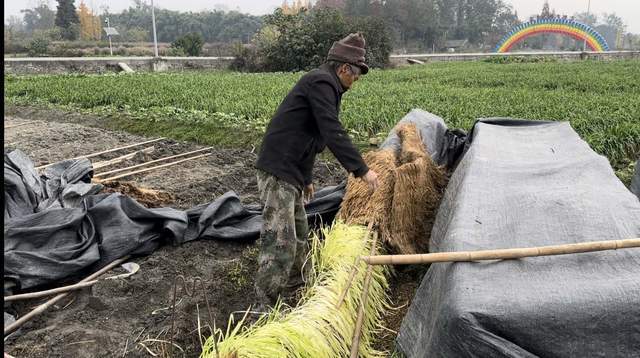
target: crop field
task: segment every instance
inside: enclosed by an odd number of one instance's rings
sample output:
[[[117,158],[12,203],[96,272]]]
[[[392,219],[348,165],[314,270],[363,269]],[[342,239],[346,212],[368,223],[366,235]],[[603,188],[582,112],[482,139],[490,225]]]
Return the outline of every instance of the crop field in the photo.
[[[88,75],[4,75],[5,123],[5,154],[18,149],[39,166],[102,151],[95,159],[96,179],[113,170],[104,163],[129,157],[114,164],[122,170],[132,170],[150,163],[204,150],[208,156],[174,165],[128,176],[126,181],[105,188],[102,193],[120,192],[146,206],[190,211],[233,191],[247,208],[261,204],[255,168],[256,148],[274,111],[302,73],[243,73],[224,71],[189,71],[177,73],[144,73]],[[291,336],[285,343],[295,352],[311,352],[309,356],[325,356],[348,350],[355,324],[355,312],[367,280],[364,268],[349,281],[354,258],[372,251],[360,228],[336,225],[322,232],[323,242],[314,240],[314,253],[310,257],[314,275],[308,290],[280,305],[253,330],[243,330],[241,322],[256,305],[255,286],[259,248],[252,240],[198,239],[171,246],[166,239],[152,254],[133,257],[141,271],[125,280],[102,280],[90,290],[77,291],[22,327],[19,333],[5,338],[5,352],[17,357],[108,356],[116,354],[129,357],[168,356],[170,351],[183,356],[218,356],[246,349],[281,352],[283,331]],[[384,70],[373,70],[343,96],[341,119],[361,150],[371,150],[370,138],[383,139],[391,128],[414,107],[442,116],[450,128],[470,129],[477,118],[492,117],[568,121],[592,148],[608,158],[619,178],[628,186],[640,153],[640,61],[514,62],[499,60],[491,62],[446,62]],[[361,338],[372,354],[379,349],[399,358],[395,338],[429,266],[411,265],[373,273]],[[325,152],[314,165],[314,186],[321,189],[343,182],[348,173]],[[388,211],[402,217],[419,212],[406,203],[426,206],[424,201],[383,197],[383,203],[404,202],[402,212]],[[28,301],[4,306],[17,317],[22,317],[40,302]],[[127,155],[109,150],[147,142],[157,136],[168,137]],[[399,181],[415,197],[422,185]],[[328,329],[332,332],[331,339],[312,345]],[[395,181],[396,168],[394,163],[386,174]],[[343,305],[335,309],[340,293],[345,292]],[[309,329],[293,332],[290,328],[302,325]],[[429,188],[428,193],[441,192],[441,188]],[[224,337],[224,341],[213,344],[215,338]],[[394,225],[394,235],[403,231]],[[13,221],[22,226],[23,217]],[[371,330],[379,324],[384,330]],[[355,287],[347,292],[344,285]]]
[[[421,108],[441,116],[450,127],[469,129],[477,117],[507,117],[569,121],[579,134],[598,152],[606,156],[617,170],[626,172],[640,154],[640,60],[604,62],[585,61],[575,62],[507,63],[468,62],[439,63],[388,70],[373,70],[343,96],[341,120],[358,142],[383,135],[412,108]],[[255,144],[279,103],[302,73],[249,74],[220,71],[148,74],[5,76],[5,102],[9,104],[64,108],[116,118],[120,126],[136,132],[163,135],[210,144],[225,142],[226,137],[243,137]]]

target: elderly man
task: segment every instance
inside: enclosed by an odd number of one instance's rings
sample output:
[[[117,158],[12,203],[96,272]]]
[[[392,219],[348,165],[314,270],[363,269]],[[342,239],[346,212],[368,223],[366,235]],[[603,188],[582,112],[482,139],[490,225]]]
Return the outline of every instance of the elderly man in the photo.
[[[303,267],[308,251],[308,229],[304,203],[313,198],[312,170],[316,154],[328,147],[344,168],[356,177],[365,180],[374,191],[377,186],[377,174],[368,168],[360,154],[353,144],[338,118],[342,95],[363,75],[369,70],[365,62],[365,40],[360,33],[354,33],[333,44],[328,54],[326,63],[301,77],[279,106],[266,131],[256,165],[261,200],[265,203],[263,211],[263,225],[260,237],[260,250],[255,288],[259,306],[273,305],[281,294],[290,293],[304,282]]]

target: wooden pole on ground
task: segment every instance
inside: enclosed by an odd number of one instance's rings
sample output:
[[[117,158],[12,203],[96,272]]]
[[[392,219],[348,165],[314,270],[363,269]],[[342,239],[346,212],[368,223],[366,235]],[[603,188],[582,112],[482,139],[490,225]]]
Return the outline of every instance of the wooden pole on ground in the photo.
[[[141,150],[130,153],[119,157],[104,161],[96,162],[92,164],[94,170],[113,165],[135,157],[139,153],[148,154],[154,151],[154,146],[148,147]]]
[[[103,182],[110,181],[129,176],[158,169],[162,168],[181,163],[187,161],[196,159],[208,156],[214,153],[207,153],[201,155],[195,156],[161,165],[149,168],[147,168],[119,175],[112,177],[102,179],[98,179],[98,182],[102,181]]]
[[[58,301],[67,296],[70,293],[66,292],[58,295],[52,298],[43,304],[37,307],[30,312],[4,328],[4,337],[16,330],[26,322],[32,318],[40,314]],[[79,282],[84,283],[95,279],[108,271],[114,267],[124,262],[130,258],[130,256],[126,256],[116,260]]]
[[[368,294],[370,283],[372,277],[373,265],[368,265],[364,282],[362,294],[355,326],[354,333],[352,341],[350,358],[357,358],[358,356],[360,341],[364,319],[364,314],[366,306],[368,299]],[[378,235],[377,231],[373,231],[373,238],[371,246],[370,254],[374,255],[377,244]]]
[[[71,285],[61,287],[44,291],[33,292],[29,293],[13,295],[8,296],[4,296],[4,301],[6,302],[37,298],[42,297],[49,296],[55,294],[77,290],[87,287],[92,286],[98,282],[98,280],[92,280],[85,282],[81,282]]]
[[[26,122],[25,122],[17,124],[6,126],[5,125],[4,129],[9,129],[13,128],[30,124],[36,122],[34,121],[28,121]]]
[[[131,269],[125,267],[128,272],[123,274],[107,277],[103,279],[98,279],[85,282],[81,282],[74,284],[47,290],[27,293],[7,296],[3,296],[5,302],[29,299],[44,297],[60,293],[72,291],[92,286],[101,281],[126,278],[136,273],[139,269],[139,265],[134,263]],[[127,264],[123,264],[124,267]]]
[[[547,256],[611,250],[640,247],[640,238],[633,239],[613,240],[585,242],[581,243],[524,248],[522,248],[470,251],[433,253],[427,254],[362,256],[362,258],[367,264],[374,265],[391,265],[424,264],[440,262],[461,262],[487,260],[516,259],[527,257]]]
[[[75,160],[83,158],[89,158],[109,153],[120,150],[151,143],[166,139],[164,136],[159,138],[139,143],[136,143],[129,145],[115,148],[99,152],[93,153],[86,155],[82,155],[70,159]],[[39,166],[34,169],[42,169],[46,168],[55,164],[56,163],[50,163],[50,164]]]
[[[121,172],[142,167],[147,165],[164,161],[196,153],[201,152],[212,149],[214,147],[208,147],[201,149],[192,151],[171,156],[158,159],[127,167],[113,170],[97,174],[93,177],[99,177]]]

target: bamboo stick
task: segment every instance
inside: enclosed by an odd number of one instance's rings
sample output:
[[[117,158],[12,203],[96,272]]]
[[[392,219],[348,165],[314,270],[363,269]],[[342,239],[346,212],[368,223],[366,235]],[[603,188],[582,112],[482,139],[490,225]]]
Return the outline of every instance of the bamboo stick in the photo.
[[[127,167],[113,170],[97,174],[93,177],[99,177],[134,169],[151,164],[161,162],[167,160],[176,158],[212,149],[214,147],[209,147],[201,149],[192,151],[171,156],[158,159]]]
[[[83,158],[89,158],[109,153],[120,150],[151,143],[166,139],[164,136],[159,138],[143,142],[136,143],[129,145],[115,148],[99,152],[93,153],[86,155],[82,155],[70,159],[75,160]],[[36,167],[35,169],[42,169],[46,168],[55,164],[55,163],[48,164]]]
[[[55,303],[68,295],[70,293],[66,292],[58,295],[52,298],[43,304],[37,307],[11,324],[4,328],[4,337],[16,330],[26,322],[32,318],[40,314]],[[80,283],[91,281],[95,279],[108,271],[114,267],[124,262],[130,258],[130,256],[126,256],[112,262],[98,271],[83,279]]]
[[[134,263],[132,269],[125,267],[128,272],[123,274],[107,277],[103,279],[98,279],[85,282],[79,282],[75,284],[69,285],[48,290],[27,293],[7,296],[3,296],[5,302],[29,299],[44,297],[60,293],[72,291],[92,286],[98,282],[102,281],[126,278],[136,273],[139,269],[139,265]],[[124,267],[127,264],[123,264]]]
[[[459,262],[489,260],[512,259],[531,257],[569,254],[640,247],[640,238],[633,239],[613,240],[585,242],[581,243],[524,248],[469,251],[453,252],[445,252],[425,254],[401,255],[391,255],[363,256],[362,259],[367,263],[371,265],[393,265],[422,264],[440,262]]]
[[[150,154],[154,149],[153,145],[152,147],[148,147],[141,150],[130,153],[119,157],[104,161],[93,163],[93,169],[95,170],[125,161],[134,157],[139,153]]]
[[[350,290],[353,280],[355,276],[358,271],[358,265],[360,260],[356,258],[356,259],[353,265],[346,285],[336,304],[336,309],[340,309],[349,290]],[[370,234],[371,236],[373,225],[373,221],[368,224],[367,231],[364,238],[364,242],[368,241]]]
[[[29,121],[25,122],[13,125],[5,126],[4,129],[9,129],[21,126],[30,124],[36,122],[34,121]]]
[[[48,290],[7,296],[4,296],[4,301],[6,302],[37,298],[42,297],[49,296],[55,294],[77,290],[87,287],[92,286],[98,282],[98,280],[91,280],[93,281],[81,282],[75,284],[52,289]]]
[[[368,292],[372,275],[373,267],[372,265],[368,265],[367,269],[360,303],[356,323],[354,330],[354,334],[351,347],[351,351],[350,358],[357,358],[358,356],[361,335],[364,318],[364,313],[366,305],[368,298]],[[373,231],[373,238],[371,246],[370,254],[374,255],[377,244],[378,235],[377,231]]]
[[[142,169],[137,171],[126,173],[112,177],[101,179],[99,181],[105,182],[133,175],[158,169],[166,167],[177,164],[183,162],[200,158],[208,156],[214,153],[207,153],[201,155],[195,156],[161,165],[149,168]]]

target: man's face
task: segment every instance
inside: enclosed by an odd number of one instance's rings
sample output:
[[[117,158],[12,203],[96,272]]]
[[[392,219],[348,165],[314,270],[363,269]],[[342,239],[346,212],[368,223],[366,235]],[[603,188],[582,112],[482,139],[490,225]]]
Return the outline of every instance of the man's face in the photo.
[[[361,73],[361,69],[357,66],[345,63],[339,67],[338,72],[338,76],[344,88],[349,89],[352,87],[353,83],[359,79]]]

